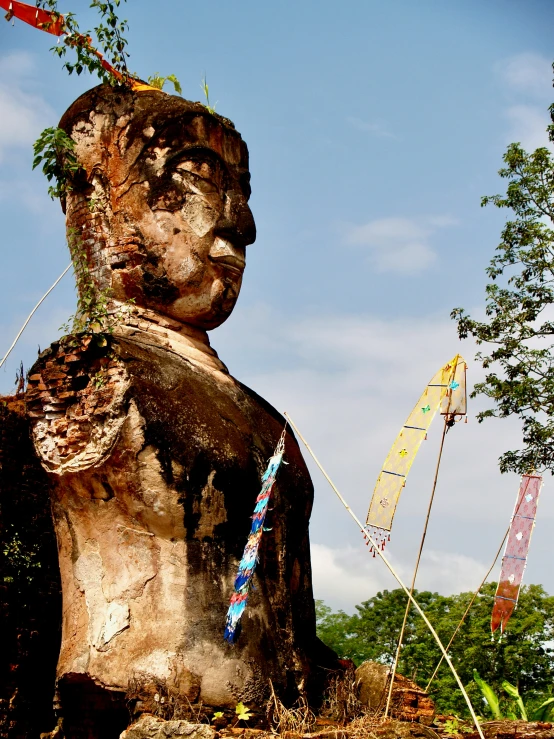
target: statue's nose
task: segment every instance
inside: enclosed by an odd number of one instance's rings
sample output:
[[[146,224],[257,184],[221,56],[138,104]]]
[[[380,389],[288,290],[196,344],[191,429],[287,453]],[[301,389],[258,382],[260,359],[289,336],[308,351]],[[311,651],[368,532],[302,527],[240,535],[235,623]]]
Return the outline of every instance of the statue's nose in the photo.
[[[228,191],[225,195],[225,206],[222,216],[216,225],[215,231],[216,235],[229,240],[235,245],[243,248],[255,241],[256,235],[256,227],[252,213],[245,197],[241,192],[233,191]]]

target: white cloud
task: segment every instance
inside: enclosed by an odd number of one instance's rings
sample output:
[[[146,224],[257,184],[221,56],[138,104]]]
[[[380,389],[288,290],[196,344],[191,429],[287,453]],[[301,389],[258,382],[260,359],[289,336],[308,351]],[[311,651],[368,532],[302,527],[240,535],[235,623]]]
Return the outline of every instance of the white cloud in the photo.
[[[531,105],[512,105],[506,111],[506,116],[510,123],[510,128],[507,134],[507,141],[519,141],[525,149],[530,151],[540,147],[551,146],[546,129],[551,122],[547,110]]]
[[[436,254],[430,243],[430,239],[437,228],[453,225],[457,222],[446,216],[436,216],[423,219],[414,219],[399,217],[375,219],[363,225],[350,227],[346,240],[349,244],[367,247],[369,259],[378,272],[395,272],[401,274],[417,274],[427,269],[436,259]]]
[[[263,307],[240,313],[215,333],[212,341],[231,372],[281,411],[288,410],[332,479],[360,519],[364,521],[377,476],[393,440],[429,379],[454,354],[461,350],[469,364],[468,380],[472,386],[484,373],[472,359],[476,349],[471,342],[458,342],[454,323],[442,316],[376,319],[371,316],[319,316],[302,320],[288,319]],[[521,435],[518,420],[491,420],[479,425],[474,418],[482,403],[469,401],[469,424],[458,424],[447,436],[437,491],[417,587],[448,593],[475,588],[489,567],[503,537],[511,515],[519,481],[517,475],[499,475],[497,459],[506,450],[520,447]],[[311,535],[314,557],[315,595],[347,610],[383,588],[397,587],[380,562],[368,556],[359,532],[304,449],[316,490]],[[435,467],[441,431],[441,420],[437,418],[412,468],[396,514],[391,542],[386,548],[405,581],[409,581],[420,540]],[[525,582],[542,582],[548,591],[554,592],[554,576],[549,567],[550,553],[549,527],[554,514],[554,498],[548,495],[549,477],[545,484]]]
[[[314,592],[316,597],[323,600],[335,610],[341,609],[352,613],[354,606],[372,597],[379,591],[398,588],[398,583],[377,557],[368,556],[365,546],[333,548],[320,544],[313,544],[311,548]],[[488,568],[486,565],[468,556],[438,550],[424,550],[420,566],[420,574],[416,584],[417,590],[428,590],[446,595],[475,590],[479,582],[479,572],[483,576]],[[390,562],[406,586],[409,587],[412,579],[413,561],[399,561],[392,552],[385,551]]]
[[[528,52],[515,55],[496,64],[496,70],[510,90],[531,97],[548,100],[551,96],[552,81],[553,73],[551,59],[535,53]]]
[[[367,132],[381,138],[390,138],[398,140],[398,136],[389,131],[385,124],[381,122],[368,122],[356,117],[348,117],[347,120],[350,125],[356,129],[362,131]]]
[[[505,111],[505,116],[509,123],[505,138],[506,142],[518,141],[527,150],[533,150],[539,147],[551,147],[546,130],[551,121],[548,109],[551,102],[553,73],[551,60],[544,56],[529,52],[515,55],[503,60],[495,65],[495,70],[502,83],[509,102]]]
[[[0,117],[0,159],[16,147],[29,146],[38,136],[41,130],[54,120],[55,115],[50,107],[40,95],[28,91],[29,83],[29,76],[33,73],[34,65],[31,55],[23,52],[14,52],[0,58],[0,109],[3,113]]]

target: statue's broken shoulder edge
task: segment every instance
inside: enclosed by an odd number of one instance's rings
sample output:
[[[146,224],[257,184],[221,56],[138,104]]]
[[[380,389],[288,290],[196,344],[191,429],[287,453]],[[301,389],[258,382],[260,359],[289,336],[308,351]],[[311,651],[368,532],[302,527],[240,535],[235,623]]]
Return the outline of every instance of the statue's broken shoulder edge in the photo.
[[[81,471],[102,463],[110,454],[117,440],[127,413],[125,397],[130,384],[124,364],[118,357],[110,336],[89,335],[65,336],[45,350],[30,370],[25,398],[27,414],[31,422],[33,440],[35,449],[44,468],[56,474]]]

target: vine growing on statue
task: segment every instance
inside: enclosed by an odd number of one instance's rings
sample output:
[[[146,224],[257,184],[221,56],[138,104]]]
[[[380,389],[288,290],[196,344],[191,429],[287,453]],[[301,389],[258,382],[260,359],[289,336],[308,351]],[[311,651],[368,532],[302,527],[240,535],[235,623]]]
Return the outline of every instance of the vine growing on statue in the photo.
[[[71,179],[81,168],[77,161],[75,153],[75,143],[62,128],[51,128],[44,129],[33,145],[34,157],[32,166],[33,170],[42,163],[42,172],[50,183],[53,179],[54,183],[48,189],[48,193],[52,199],[63,198],[71,188]]]
[[[67,240],[75,275],[78,299],[76,311],[60,329],[67,332],[92,336],[99,347],[105,347],[107,343],[107,335],[112,334],[119,317],[109,312],[110,294],[108,289],[100,290],[97,286],[90,270],[87,253],[78,230],[74,229],[68,229]]]

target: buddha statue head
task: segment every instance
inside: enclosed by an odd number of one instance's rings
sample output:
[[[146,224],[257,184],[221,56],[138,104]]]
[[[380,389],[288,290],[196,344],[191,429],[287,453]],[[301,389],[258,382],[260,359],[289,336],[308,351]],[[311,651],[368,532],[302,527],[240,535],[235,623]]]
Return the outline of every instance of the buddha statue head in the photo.
[[[205,329],[214,329],[229,317],[239,295],[245,263],[245,247],[255,241],[255,226],[248,202],[250,191],[247,147],[231,122],[199,104],[155,90],[137,92],[101,85],[80,96],[63,115],[60,125],[74,141],[79,171],[73,177],[64,202],[68,231],[85,251],[95,284],[117,301],[129,301],[189,325]]]

